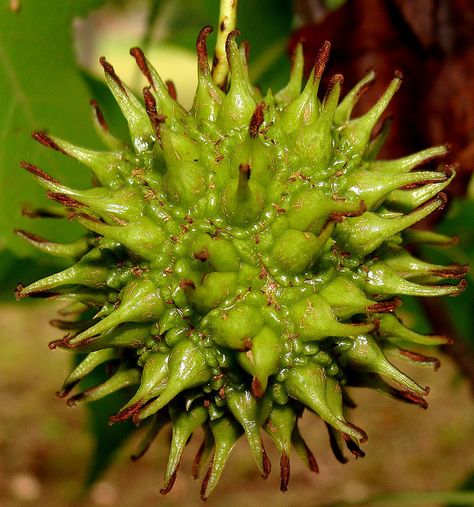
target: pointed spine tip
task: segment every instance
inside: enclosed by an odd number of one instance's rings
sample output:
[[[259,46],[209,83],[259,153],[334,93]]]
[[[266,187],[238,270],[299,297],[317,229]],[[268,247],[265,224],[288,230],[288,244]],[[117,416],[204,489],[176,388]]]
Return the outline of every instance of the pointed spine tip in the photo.
[[[54,178],[36,166],[27,162],[23,161],[20,161],[19,166],[20,164],[20,167],[26,170],[35,176],[39,177],[39,178],[50,182],[56,184],[61,184],[58,180]]]
[[[329,58],[330,51],[331,45],[329,41],[325,41],[322,46],[318,52],[314,66],[314,81],[319,81],[326,66]]]
[[[177,101],[177,90],[175,85],[173,81],[171,80],[166,80],[165,83],[169,96],[175,101]]]
[[[283,451],[281,455],[280,462],[280,490],[285,493],[288,489],[288,485],[290,477],[290,461],[288,455]]]
[[[161,130],[161,125],[165,120],[167,116],[157,113],[157,106],[155,98],[151,92],[149,87],[145,87],[143,90],[143,95],[145,104],[146,112],[148,116],[157,138],[161,146],[161,135],[160,128]]]
[[[105,132],[109,132],[109,128],[101,109],[100,108],[98,103],[96,99],[91,99],[90,102],[93,112],[98,123]]]
[[[72,198],[65,194],[51,191],[47,191],[46,195],[49,199],[54,201],[68,208],[81,208],[86,207],[84,204]]]
[[[130,55],[134,58],[139,69],[145,77],[149,83],[152,88],[155,89],[155,85],[152,76],[151,72],[149,68],[144,54],[142,49],[138,47],[134,47],[130,49]]]
[[[208,62],[207,39],[209,34],[213,32],[213,27],[209,26],[206,26],[199,32],[196,43],[196,48],[198,59],[198,63],[200,71],[205,75],[209,75],[210,71]]]
[[[58,144],[43,131],[36,131],[32,132],[32,138],[39,143],[44,146],[55,150],[66,155],[68,155],[68,153],[61,148]]]
[[[113,66],[108,62],[104,56],[103,56],[99,58],[99,62],[102,67],[103,67],[104,71],[117,85],[122,91],[124,94],[128,96],[128,94],[121,80],[116,73]]]
[[[177,474],[177,469],[175,469],[168,482],[164,487],[165,488],[160,489],[160,493],[163,495],[167,495],[171,490],[176,480]]]
[[[231,43],[236,37],[240,36],[241,33],[239,29],[236,29],[229,32],[226,39],[225,48],[227,59],[230,67],[231,63],[231,58],[230,47]]]

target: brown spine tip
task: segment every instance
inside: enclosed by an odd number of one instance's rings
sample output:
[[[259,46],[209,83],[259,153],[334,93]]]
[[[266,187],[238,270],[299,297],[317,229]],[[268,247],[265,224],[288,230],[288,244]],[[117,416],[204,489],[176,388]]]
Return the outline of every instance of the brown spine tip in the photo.
[[[20,162],[20,167],[21,167],[29,172],[35,176],[52,183],[62,185],[59,181],[48,174],[36,166],[32,164],[22,161]]]
[[[113,424],[127,420],[140,410],[143,405],[143,401],[139,401],[127,408],[109,417],[108,422],[109,425],[113,425]]]
[[[33,132],[32,133],[32,138],[39,143],[46,147],[51,148],[66,155],[68,155],[68,153],[62,149],[59,145],[44,132],[42,131],[35,131]]]
[[[314,65],[314,81],[318,81],[320,79],[328,61],[331,45],[329,41],[325,41],[319,51]]]
[[[253,395],[257,398],[262,398],[264,394],[264,389],[263,391],[262,385],[260,381],[257,377],[253,377],[251,385],[251,390]]]
[[[422,363],[428,363],[433,367],[436,372],[441,365],[440,360],[434,357],[426,356],[420,353],[408,350],[403,349],[399,349],[401,354],[406,357],[412,361]]]
[[[337,461],[343,464],[347,463],[348,459],[344,455],[342,450],[338,442],[335,434],[335,430],[326,422],[327,431],[328,430],[330,445],[332,451]]]
[[[99,58],[99,62],[102,67],[103,67],[104,71],[117,85],[122,91],[124,94],[128,96],[128,94],[121,80],[116,73],[113,66],[107,61],[105,57],[103,57],[103,56]]]
[[[262,476],[265,480],[270,475],[271,471],[271,463],[264,447],[263,440],[261,440],[262,456],[262,462],[263,474]]]
[[[285,493],[288,489],[288,485],[290,477],[290,461],[288,455],[283,451],[280,458],[280,490]]]
[[[341,433],[342,436],[344,440],[349,451],[357,458],[361,458],[365,457],[365,452],[361,450],[359,446],[352,440],[350,436],[344,433]]]
[[[209,259],[210,255],[207,249],[204,249],[197,252],[194,252],[193,255],[194,258],[203,262],[207,261]]]
[[[265,104],[262,102],[258,103],[250,121],[249,128],[250,137],[253,138],[257,137],[259,133],[259,130],[264,121],[264,114]]]
[[[68,208],[82,208],[86,206],[84,204],[66,195],[66,194],[48,191],[46,194],[48,198]]]
[[[407,391],[395,390],[392,394],[393,397],[401,401],[417,405],[424,409],[428,409],[428,402],[422,397]]]
[[[155,85],[147,62],[144,54],[141,48],[137,47],[130,48],[130,55],[134,57],[135,60],[138,67],[145,77],[153,89],[155,89]]]
[[[232,39],[234,39],[239,36],[241,32],[240,31],[239,29],[237,29],[230,31],[227,36],[225,47],[227,59],[229,63],[229,67],[231,62],[230,53],[230,46]]]
[[[250,164],[246,163],[241,163],[239,166],[239,170],[241,177],[247,181],[250,179],[251,173],[251,168]]]
[[[402,300],[397,297],[392,300],[374,303],[374,304],[369,306],[366,310],[371,313],[383,313],[392,312],[398,307],[402,304]]]
[[[166,80],[166,82],[165,83],[169,94],[171,98],[175,101],[177,100],[177,90],[175,85],[173,81],[171,80]]]
[[[194,289],[196,288],[195,284],[192,280],[188,279],[181,279],[179,283],[179,287],[184,290],[189,289]]]
[[[145,105],[146,111],[156,135],[158,141],[161,145],[161,135],[160,131],[161,125],[165,120],[166,116],[159,114],[157,111],[155,98],[151,92],[149,87],[145,87],[143,90],[143,94]]]
[[[460,280],[456,287],[457,287],[457,291],[455,293],[448,295],[452,297],[457,296],[461,294],[467,288],[468,284],[467,280],[463,278],[463,279]]]
[[[214,29],[210,26],[206,26],[199,32],[196,43],[196,48],[198,59],[199,70],[205,75],[209,75],[210,71],[208,63],[207,38]]]
[[[171,490],[176,480],[177,474],[177,469],[175,469],[168,482],[164,487],[165,488],[160,489],[160,493],[163,495],[167,495]]]
[[[208,485],[213,469],[214,460],[214,456],[213,456],[210,463],[209,467],[203,480],[201,486],[200,493],[200,497],[202,501],[207,501],[207,489]]]
[[[17,235],[33,243],[49,243],[51,242],[42,237],[24,230],[20,229],[14,229],[13,232]]]
[[[101,127],[105,132],[109,132],[109,128],[101,109],[100,108],[98,104],[97,100],[93,99],[90,102],[94,115],[97,121]]]

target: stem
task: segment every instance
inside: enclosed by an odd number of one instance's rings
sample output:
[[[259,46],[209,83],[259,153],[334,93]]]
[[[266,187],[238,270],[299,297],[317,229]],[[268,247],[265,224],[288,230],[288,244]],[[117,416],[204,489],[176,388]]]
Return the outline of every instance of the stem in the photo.
[[[219,25],[217,33],[217,38],[214,56],[212,72],[212,79],[217,86],[223,89],[226,85],[229,69],[226,54],[226,42],[228,34],[235,29],[236,25],[238,0],[221,0],[220,4]]]
[[[409,492],[386,494],[378,495],[358,501],[338,502],[326,505],[326,507],[346,507],[361,506],[365,507],[372,506],[393,506],[397,507],[403,505],[404,507],[409,506],[432,504],[451,504],[459,506],[470,506],[474,505],[474,492],[462,491],[447,492],[443,491],[434,491],[430,492]]]

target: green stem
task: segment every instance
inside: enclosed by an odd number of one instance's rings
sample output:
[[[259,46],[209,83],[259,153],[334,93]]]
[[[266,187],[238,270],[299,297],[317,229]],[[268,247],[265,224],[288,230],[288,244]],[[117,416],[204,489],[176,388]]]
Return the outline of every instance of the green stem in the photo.
[[[220,9],[219,20],[212,72],[212,79],[217,86],[223,89],[226,85],[229,69],[226,54],[226,42],[228,34],[236,28],[237,12],[238,0],[220,0]]]
[[[447,491],[432,491],[430,492],[409,492],[386,494],[378,495],[358,501],[350,501],[338,502],[326,505],[326,507],[345,507],[362,506],[366,507],[385,506],[400,506],[433,505],[449,504],[459,506],[470,506],[474,505],[474,491],[457,491],[451,492]]]

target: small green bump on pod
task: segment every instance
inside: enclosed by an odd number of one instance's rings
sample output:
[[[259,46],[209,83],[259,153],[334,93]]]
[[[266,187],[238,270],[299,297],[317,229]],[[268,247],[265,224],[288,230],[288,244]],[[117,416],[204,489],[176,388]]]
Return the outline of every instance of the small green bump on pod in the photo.
[[[245,350],[251,348],[252,339],[259,331],[263,325],[263,319],[259,310],[251,305],[243,304],[239,304],[228,310],[221,311],[213,315],[210,321],[211,335],[214,342],[218,345],[238,350]]]
[[[238,252],[232,243],[223,238],[214,238],[207,234],[199,234],[194,238],[192,246],[192,253],[193,257],[203,262],[209,263],[214,270],[222,272],[238,272],[240,265],[240,257]]]
[[[237,287],[237,273],[219,272],[212,272],[204,275],[200,282],[187,295],[189,301],[191,302],[198,312],[204,314],[217,307],[224,301],[234,295]]]

